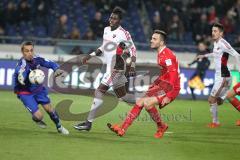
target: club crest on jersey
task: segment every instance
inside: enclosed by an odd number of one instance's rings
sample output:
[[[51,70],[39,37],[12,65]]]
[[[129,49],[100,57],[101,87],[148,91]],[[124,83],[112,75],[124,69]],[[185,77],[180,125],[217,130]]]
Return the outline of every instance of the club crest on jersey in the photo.
[[[168,66],[172,65],[172,63],[171,59],[166,59],[168,60],[165,60],[166,65]]]
[[[113,38],[117,37],[116,36],[116,34],[113,34]]]

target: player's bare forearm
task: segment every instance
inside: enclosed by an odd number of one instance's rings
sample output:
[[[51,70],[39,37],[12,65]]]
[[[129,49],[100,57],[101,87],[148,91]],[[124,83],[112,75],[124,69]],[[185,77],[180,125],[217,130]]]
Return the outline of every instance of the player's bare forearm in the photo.
[[[91,57],[96,56],[101,56],[103,52],[99,49],[97,49],[97,50],[89,54],[85,55],[82,59],[82,63],[85,64],[86,64],[89,59],[91,59]]]

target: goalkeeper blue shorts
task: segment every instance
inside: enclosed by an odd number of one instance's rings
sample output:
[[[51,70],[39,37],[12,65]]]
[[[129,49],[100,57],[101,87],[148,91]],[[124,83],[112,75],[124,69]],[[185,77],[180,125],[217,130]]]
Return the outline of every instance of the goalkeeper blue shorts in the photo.
[[[17,93],[17,97],[21,100],[24,105],[29,111],[30,112],[33,114],[39,109],[38,106],[38,104],[45,105],[45,104],[49,104],[50,102],[50,98],[48,97],[48,93],[47,89],[43,88],[42,90],[36,93],[26,94],[22,93],[21,95],[21,91],[18,95]]]

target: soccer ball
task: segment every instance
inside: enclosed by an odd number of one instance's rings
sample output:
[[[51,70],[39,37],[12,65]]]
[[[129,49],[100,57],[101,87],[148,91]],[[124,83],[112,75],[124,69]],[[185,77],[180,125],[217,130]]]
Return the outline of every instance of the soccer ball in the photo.
[[[29,75],[29,79],[30,83],[35,84],[42,84],[44,81],[45,75],[43,71],[39,69],[34,69],[36,70],[32,70]]]

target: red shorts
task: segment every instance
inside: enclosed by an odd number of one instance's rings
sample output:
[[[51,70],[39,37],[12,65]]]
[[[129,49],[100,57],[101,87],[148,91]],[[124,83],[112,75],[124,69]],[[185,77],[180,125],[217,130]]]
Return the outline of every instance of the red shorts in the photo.
[[[159,107],[160,108],[162,108],[166,106],[167,104],[163,106],[161,105],[162,101],[166,96],[167,93],[169,92],[173,92],[173,97],[170,102],[171,103],[179,94],[180,88],[178,89],[173,89],[172,91],[172,87],[167,86],[165,85],[163,86],[159,85],[161,86],[157,85],[151,85],[146,93],[147,96],[150,97],[156,97],[158,99]]]
[[[236,84],[233,88],[234,92],[238,95],[240,95],[240,82]]]

